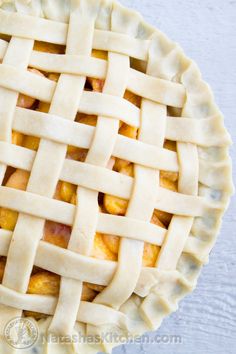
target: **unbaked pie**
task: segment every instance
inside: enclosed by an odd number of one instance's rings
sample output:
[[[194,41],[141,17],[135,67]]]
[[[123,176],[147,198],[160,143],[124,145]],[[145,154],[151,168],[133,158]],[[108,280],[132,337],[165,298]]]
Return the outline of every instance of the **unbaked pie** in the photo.
[[[233,188],[231,178],[231,163],[228,154],[230,138],[224,127],[223,118],[215,104],[209,87],[202,80],[197,66],[183,54],[182,50],[157,30],[146,24],[138,14],[110,0],[41,0],[22,1],[2,1],[0,12],[0,161],[0,331],[3,338],[6,324],[15,317],[29,317],[37,322],[41,332],[70,337],[77,332],[101,337],[105,333],[121,334],[127,338],[159,327],[164,317],[177,309],[179,300],[194,289],[198,275],[212,248]],[[116,343],[112,340],[95,343],[66,343],[67,352],[92,353],[101,350],[109,352]],[[40,344],[49,353],[61,352],[62,343],[48,343]],[[2,353],[12,352],[2,337],[0,348]]]

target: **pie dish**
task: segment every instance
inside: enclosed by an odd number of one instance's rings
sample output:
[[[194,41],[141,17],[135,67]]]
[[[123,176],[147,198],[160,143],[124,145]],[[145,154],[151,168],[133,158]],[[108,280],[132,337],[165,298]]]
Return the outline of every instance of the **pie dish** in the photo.
[[[222,115],[215,104],[211,90],[202,79],[196,64],[185,56],[180,47],[159,31],[145,23],[140,15],[111,0],[74,0],[68,1],[34,0],[28,1],[1,1],[0,12],[0,212],[0,353],[13,352],[4,339],[4,328],[10,320],[16,317],[28,317],[37,322],[41,333],[50,333],[56,336],[71,336],[76,333],[102,337],[104,333],[119,334],[128,338],[159,327],[164,317],[177,310],[178,302],[195,288],[199,272],[207,261],[220,227],[222,217],[233,191],[230,160],[228,150],[231,140],[225,128]],[[110,352],[113,346],[120,344],[111,340],[98,343],[39,343],[38,352],[56,353],[63,352],[95,353],[99,351]]]

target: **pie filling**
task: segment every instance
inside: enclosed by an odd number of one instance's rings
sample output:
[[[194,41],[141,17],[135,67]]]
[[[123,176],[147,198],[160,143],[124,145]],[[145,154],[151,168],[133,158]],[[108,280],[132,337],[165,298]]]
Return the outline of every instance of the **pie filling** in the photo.
[[[57,296],[59,294],[60,282],[60,276],[36,267],[33,267],[28,289],[28,294],[36,294]],[[113,261],[117,261],[118,257],[120,238],[117,236],[96,233],[94,240],[93,249],[91,256],[98,259]],[[49,220],[45,222],[43,240],[62,248],[67,248],[69,241],[71,232],[71,228],[65,225],[53,222]],[[107,213],[115,215],[125,215],[128,205],[128,201],[114,196],[100,193],[98,199],[100,210],[103,213]],[[20,190],[26,190],[29,177],[29,172],[14,168],[9,166],[6,172],[3,185]],[[72,204],[76,204],[76,186],[67,182],[59,181],[54,196],[55,199]],[[40,143],[40,139],[33,136],[27,136],[17,131],[13,131],[12,136],[12,143],[32,150],[37,151]],[[37,101],[33,98],[20,94],[16,106],[47,113],[49,109],[49,104]],[[160,247],[149,243],[145,243],[143,255],[143,267],[155,267],[158,259]],[[0,208],[0,228],[13,231],[17,221],[18,213],[12,210]],[[128,161],[117,158],[112,158],[106,167],[123,174],[133,177],[133,164]],[[160,183],[161,187],[174,191],[178,191],[178,174],[173,172],[160,171]],[[103,286],[89,283],[83,283],[82,301],[92,301],[104,288]],[[171,220],[172,215],[166,212],[155,210],[153,214],[151,222],[159,226],[167,229]],[[87,154],[87,150],[68,145],[66,158],[84,162]],[[59,54],[63,54],[64,47],[42,42],[35,42],[34,50]],[[138,128],[120,122],[119,134],[136,140],[139,133]],[[85,89],[102,92],[104,81],[99,79],[91,78],[87,78]],[[79,112],[75,121],[86,125],[96,126],[97,117]],[[141,98],[126,90],[124,98],[139,108],[141,104]],[[35,69],[28,68],[28,70],[54,81],[58,81],[59,75],[53,73],[41,72]],[[6,260],[5,257],[0,257],[0,282],[2,282]],[[107,59],[107,53],[105,52],[94,50],[92,55],[97,58]],[[171,141],[166,140],[164,147],[169,150],[176,151],[176,143]],[[25,311],[25,316],[32,316],[39,319],[45,316],[44,314]]]

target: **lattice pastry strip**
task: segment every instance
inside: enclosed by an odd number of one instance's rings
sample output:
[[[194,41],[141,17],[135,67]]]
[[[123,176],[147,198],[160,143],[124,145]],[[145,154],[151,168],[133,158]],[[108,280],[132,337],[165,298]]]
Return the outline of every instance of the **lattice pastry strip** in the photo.
[[[60,142],[72,142],[74,146],[87,148],[91,145],[90,141],[93,134],[94,127],[63,121],[58,117],[33,111],[26,110],[23,108],[16,107],[13,120],[13,129],[26,134],[38,135],[43,138],[51,139]],[[192,143],[203,147],[221,145],[223,146],[229,142],[229,137],[224,129],[220,116],[214,116],[201,120],[186,118],[177,118],[166,116],[166,139],[176,141]],[[119,112],[119,102],[114,102],[116,105],[116,111],[112,110],[108,111],[108,116],[121,120],[130,125],[140,127],[140,123],[138,119],[141,114],[134,109],[130,109],[128,114],[123,115],[121,109]],[[130,143],[124,136],[118,137],[113,154],[117,154],[120,148],[121,142],[126,145]],[[166,158],[173,161],[174,152],[164,150],[162,152]],[[135,141],[134,143],[137,149],[140,146],[144,146],[148,149],[147,153],[152,154],[151,147]],[[173,162],[169,161],[168,169],[174,170],[179,167],[174,167]],[[85,103],[82,107],[80,100],[80,108],[84,113],[87,109]],[[52,126],[58,126],[56,132],[51,129]],[[91,102],[92,96],[90,95],[86,100]],[[99,97],[97,105],[102,103]],[[63,137],[60,133],[63,126]],[[73,137],[71,134],[72,131],[76,133]],[[142,164],[146,162],[141,161],[136,161]],[[129,104],[126,109],[131,107]],[[92,112],[96,115],[97,112]],[[210,137],[207,136],[210,132]],[[157,168],[157,165],[152,166]],[[100,111],[99,113],[104,113]]]
[[[132,240],[122,239],[120,246],[119,263],[117,272],[111,285],[103,292],[98,295],[94,301],[104,303],[119,308],[130,296],[134,290],[140,273],[143,248],[143,244],[139,242],[134,243]],[[137,218],[146,221],[150,220],[154,210],[156,195],[158,178],[158,174],[156,171],[137,166],[135,168],[135,173],[134,186],[126,216],[132,218]],[[143,100],[141,108],[141,126],[139,135],[139,139],[144,142],[161,147],[164,142],[165,125],[161,122],[165,113],[165,108],[160,109],[159,106],[147,101]],[[160,134],[159,139],[156,133],[158,130],[163,132],[158,134]],[[148,187],[143,191],[143,185]],[[143,208],[139,208],[141,204]],[[137,17],[137,24],[139,19]]]
[[[74,327],[82,293],[82,283],[75,280],[64,278],[61,278],[59,298],[56,310],[51,324],[49,330],[55,333],[62,334],[66,333],[71,334]],[[89,55],[91,52],[92,42],[96,12],[96,7],[95,2],[91,2],[86,10],[85,20],[83,18],[82,13],[82,9],[78,8],[75,12],[71,14],[69,32],[73,40],[73,44],[71,54],[78,54]],[[79,194],[77,191],[77,203],[78,207],[75,212],[73,227],[68,246],[69,249],[75,252],[80,252],[80,238],[85,237],[89,243],[89,238],[93,241],[95,230],[94,225],[89,225],[86,230],[86,233],[83,233],[83,226],[79,224],[78,215],[80,215],[81,205],[83,206],[83,201],[79,198]],[[97,206],[88,209],[94,217],[95,221],[97,220]],[[82,84],[80,88],[83,88],[86,81],[86,77],[81,77],[80,79]],[[80,24],[80,32],[79,36],[76,35],[79,22]],[[64,316],[64,311],[66,305],[67,307],[67,317]],[[84,215],[85,219],[88,219],[88,215]],[[86,43],[84,43],[84,38],[87,37]],[[81,253],[86,253],[82,248]],[[68,288],[72,290],[68,293]]]
[[[174,215],[171,221],[165,240],[158,257],[156,266],[162,270],[175,270],[185,245],[190,233],[193,222],[194,221],[192,217],[182,217]],[[179,173],[178,186],[179,192],[192,195],[197,196],[198,190],[199,163],[198,160],[197,147],[194,145],[177,142],[177,149],[179,165]],[[144,301],[142,305],[142,311],[143,315],[149,322],[152,327],[159,324],[159,316],[155,317],[156,313],[154,309],[159,307],[164,308],[164,313],[172,312],[176,306],[176,303],[162,297],[161,290],[157,287],[153,290],[154,294],[151,292]],[[183,116],[187,110],[190,103],[187,94],[187,99],[182,111]]]
[[[119,122],[114,122],[109,118],[99,117],[98,120],[95,136],[93,143],[93,145],[88,154],[89,162],[92,158],[96,164],[104,165],[108,160],[111,156],[113,151],[119,128]],[[104,92],[108,92],[111,94],[119,96],[123,96],[126,88],[129,66],[129,58],[126,56],[114,53],[108,53],[109,67],[107,78],[105,82],[104,88]],[[87,325],[87,333],[92,333],[97,331],[97,325],[95,326]],[[120,76],[120,72],[122,72],[124,76]]]
[[[0,88],[0,105],[1,109],[0,116],[1,139],[9,142],[11,138],[11,125],[13,118],[15,105],[16,105],[18,94],[3,88]],[[24,39],[12,38],[9,45],[4,57],[3,62],[13,66],[17,66],[21,68],[25,68],[28,64],[29,56],[33,46],[33,41]],[[0,322],[0,335],[2,335],[2,330],[7,321],[11,318],[8,313],[10,312],[13,317],[18,315],[20,311],[16,311],[10,308],[5,308],[0,304],[1,317]],[[2,183],[5,173],[6,169],[6,165],[0,164],[0,182]],[[8,112],[6,112],[6,107],[8,107]]]

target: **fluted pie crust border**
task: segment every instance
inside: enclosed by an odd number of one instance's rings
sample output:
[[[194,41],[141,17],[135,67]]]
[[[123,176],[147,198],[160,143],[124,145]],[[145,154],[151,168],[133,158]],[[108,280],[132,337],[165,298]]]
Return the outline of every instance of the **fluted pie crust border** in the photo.
[[[93,335],[108,332],[139,335],[150,329],[158,329],[164,317],[177,309],[179,300],[195,288],[200,269],[207,261],[220,227],[222,217],[233,191],[230,160],[228,150],[231,140],[224,126],[223,117],[215,104],[210,88],[202,79],[196,64],[185,56],[181,48],[158,30],[146,24],[140,15],[123,7],[115,1],[93,0],[65,1],[64,8],[51,0],[3,2],[0,11],[0,33],[11,36],[10,43],[0,39],[0,161],[0,178],[2,183],[7,165],[32,172],[26,192],[0,186],[0,206],[18,211],[20,215],[14,233],[0,229],[0,256],[8,257],[3,283],[0,287],[0,330],[2,335],[5,324],[14,317],[21,316],[23,310],[42,312],[51,316],[39,322],[40,330],[60,334],[71,334],[79,330]],[[31,270],[34,265],[62,276],[59,298],[26,294]],[[118,262],[104,261],[89,257],[95,231],[118,235],[121,239]],[[45,219],[73,226],[68,251],[41,240]],[[108,193],[129,200],[129,207],[125,217],[99,213],[97,200],[98,192]],[[78,185],[77,206],[51,199],[58,179]],[[39,150],[35,152],[11,144],[11,129],[41,138]],[[18,92],[51,104],[49,114],[16,107]],[[135,163],[135,178],[129,177],[107,169],[106,165],[112,155]],[[155,268],[142,267],[143,242],[149,242],[162,247]],[[179,172],[178,193],[167,190],[158,185],[160,170]],[[79,301],[83,281],[107,286],[91,303]],[[33,51],[34,40],[66,45],[65,56]],[[149,223],[155,208],[174,214],[168,230]],[[67,144],[89,149],[85,163],[64,159]],[[139,139],[135,141],[117,134],[120,120],[139,128]],[[102,349],[109,352],[114,344],[104,343],[103,347],[85,344],[70,345],[70,350],[93,354]],[[85,80],[87,76],[106,80],[102,93],[84,91]],[[86,126],[73,121],[78,111],[99,116],[96,127]],[[28,66],[44,71],[61,73],[60,80],[56,83],[27,71]],[[122,98],[126,89],[142,97],[141,109],[136,107]],[[91,48],[108,51],[108,61],[91,57]],[[168,151],[162,147],[165,139],[177,141],[177,152]],[[179,108],[180,117],[167,117],[167,107]],[[46,344],[47,353],[58,353],[58,345]],[[0,352],[8,353],[4,340],[0,342]],[[143,71],[137,70],[137,62],[142,64]]]

